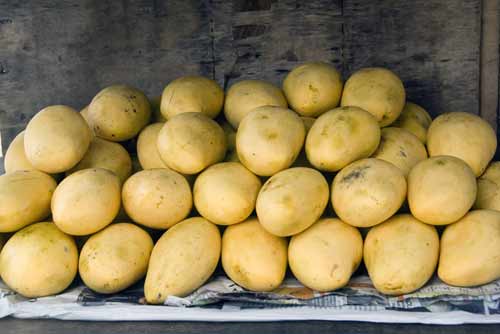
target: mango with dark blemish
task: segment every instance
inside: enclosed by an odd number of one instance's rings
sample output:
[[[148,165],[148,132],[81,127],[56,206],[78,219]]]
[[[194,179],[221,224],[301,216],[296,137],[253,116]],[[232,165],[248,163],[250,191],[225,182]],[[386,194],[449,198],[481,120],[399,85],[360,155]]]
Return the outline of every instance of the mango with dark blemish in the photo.
[[[180,174],[170,169],[150,169],[141,171],[131,176],[125,183],[122,190],[122,198],[123,206],[128,216],[135,222],[148,227],[156,229],[166,229],[186,218],[192,207],[192,194],[188,181]]]
[[[260,80],[243,80],[232,85],[228,90],[224,104],[224,114],[229,123],[233,126],[234,129],[238,129],[240,123],[246,115],[254,109],[264,106],[276,106],[286,108],[287,106],[287,101],[281,89],[270,83]]]
[[[280,172],[272,176],[264,185],[258,195],[256,205],[256,212],[260,222],[265,229],[271,233],[278,236],[290,236],[299,233],[307,228],[319,219],[327,205],[329,197],[329,187],[323,175],[319,172],[311,168],[299,167],[295,167]]]
[[[432,121],[432,119],[425,109],[418,105],[407,101],[399,117],[391,126],[402,128],[412,133],[424,144],[426,144],[427,138],[427,131]]]
[[[419,139],[410,132],[404,129],[395,127],[382,128],[381,135],[381,141],[379,146],[372,156],[372,157],[384,160],[393,164],[402,170],[406,177],[411,169],[419,162],[427,158],[427,152],[425,147]]]
[[[289,167],[297,158],[301,150],[305,137],[305,127],[303,122],[297,114],[290,110],[282,107],[264,106],[255,109],[246,116],[241,122],[236,135],[236,148],[240,161],[250,170],[254,173],[261,176],[269,176]],[[263,120],[262,116],[266,116]]]
[[[87,120],[97,136],[112,141],[122,141],[130,139],[134,137],[149,123],[151,115],[151,107],[149,101],[143,92],[134,87],[123,85],[114,85],[105,88],[98,93],[92,100],[88,107],[86,114]]]
[[[403,203],[406,197],[407,189],[407,184],[403,172],[393,164],[380,159],[371,158],[356,161],[342,169],[335,177],[331,189],[332,204],[336,213],[344,222],[357,227],[368,227],[376,225],[387,219],[396,213]]]
[[[153,241],[147,232],[135,225],[128,223],[114,224],[95,234],[88,239],[82,248],[79,260],[79,273],[84,283],[91,289],[99,293],[115,293],[125,289],[133,284],[146,275],[150,254],[153,247]]]
[[[286,77],[283,82],[283,90],[290,105],[291,109],[303,116],[318,117],[323,113],[338,106],[340,100],[343,87],[343,83],[341,75],[332,65],[321,62],[309,62],[294,68]]]
[[[348,164],[356,160],[368,157],[375,151],[380,141],[380,129],[376,119],[371,114],[364,110],[357,107],[343,107],[328,111],[319,117],[313,124],[307,136],[305,144],[305,149],[308,160],[316,168],[323,171],[335,171],[339,170]]]
[[[53,219],[56,225],[66,233],[73,235],[85,235],[95,233],[111,223],[118,213],[121,202],[121,181],[114,173],[106,169],[100,168],[88,168],[76,172],[68,176],[57,186],[52,199],[51,206]]]

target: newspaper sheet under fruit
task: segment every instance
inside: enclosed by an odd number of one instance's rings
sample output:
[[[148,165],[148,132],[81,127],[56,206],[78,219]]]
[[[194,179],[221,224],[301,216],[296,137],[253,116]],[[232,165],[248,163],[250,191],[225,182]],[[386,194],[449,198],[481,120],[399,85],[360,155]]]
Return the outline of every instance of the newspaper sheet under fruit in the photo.
[[[360,276],[353,278],[347,287],[333,292],[319,293],[304,287],[296,279],[287,278],[279,289],[268,293],[257,293],[248,291],[240,287],[224,276],[218,276],[185,298],[170,297],[163,306],[145,305],[144,296],[141,282],[121,293],[114,295],[106,295],[96,294],[83,286],[76,284],[60,295],[36,299],[27,299],[15,294],[0,282],[0,318],[9,315],[20,318],[50,318],[78,320],[142,320],[243,321],[302,320],[346,320],[405,323],[459,324],[464,323],[500,323],[500,280],[480,287],[470,288],[451,287],[442,283],[439,279],[435,278],[424,287],[416,292],[398,297],[389,297],[377,292],[368,277]]]

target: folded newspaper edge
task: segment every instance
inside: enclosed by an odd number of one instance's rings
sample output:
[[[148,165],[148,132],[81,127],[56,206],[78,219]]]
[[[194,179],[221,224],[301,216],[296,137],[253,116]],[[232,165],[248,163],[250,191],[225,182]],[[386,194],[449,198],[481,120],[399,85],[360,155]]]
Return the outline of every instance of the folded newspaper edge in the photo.
[[[368,276],[359,276],[352,279],[348,286],[333,292],[321,293],[308,289],[292,278],[286,279],[280,287],[272,292],[256,293],[243,289],[224,276],[217,276],[187,297],[171,297],[166,300],[165,305],[144,305],[144,296],[141,283],[116,295],[103,295],[95,293],[82,285],[72,287],[60,295],[34,299],[27,299],[13,292],[0,282],[0,317],[12,316],[19,318],[51,318],[67,320],[148,321],[269,321],[292,320],[327,320],[438,324],[488,323],[500,323],[500,280],[479,287],[463,288],[448,286],[435,277],[424,287],[413,293],[396,297],[386,296],[375,290]]]

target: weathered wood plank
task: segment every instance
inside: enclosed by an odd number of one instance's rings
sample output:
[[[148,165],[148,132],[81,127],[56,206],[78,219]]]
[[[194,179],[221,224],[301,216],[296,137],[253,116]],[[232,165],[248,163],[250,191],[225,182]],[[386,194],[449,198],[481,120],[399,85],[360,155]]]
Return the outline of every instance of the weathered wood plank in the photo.
[[[342,64],[342,10],[341,1],[300,1],[290,0],[268,1],[233,1],[213,0],[211,9],[214,31],[215,79],[226,88],[238,80],[259,78],[280,85],[283,78],[289,70],[298,64],[311,60],[319,60],[329,62],[340,68]]]
[[[386,0],[365,1],[359,0],[344,0],[345,38],[344,51],[346,73],[368,66],[384,66],[390,68],[400,75],[404,82],[409,99],[424,106],[434,115],[449,111],[464,111],[479,114],[479,66],[480,58],[481,0],[420,0],[408,1]]]
[[[402,333],[409,334],[486,334],[498,332],[498,324],[492,324],[445,326],[414,324],[393,324],[341,321],[337,322],[325,321],[302,321],[262,322],[164,322],[156,321],[128,322],[67,321],[40,319],[33,320],[8,318],[1,319],[2,334],[43,334],[47,333],[54,334],[85,334],[89,333],[102,334],[129,333],[146,333],[150,334],[159,333],[191,334],[208,333],[228,334],[232,333],[245,334],[263,333],[270,334],[338,333],[349,334],[398,334]]]
[[[499,16],[500,6],[498,1],[492,1],[482,0],[482,18],[481,41],[481,67],[480,71],[481,79],[480,83],[481,95],[480,115],[490,123],[496,130],[498,126],[498,122],[499,76],[499,35],[500,23]]]
[[[260,78],[279,84],[291,68],[304,61],[321,60],[335,64],[346,75],[363,66],[386,66],[396,71],[404,80],[409,98],[429,109],[435,115],[444,111],[461,110],[478,113],[480,97],[479,85],[481,16],[481,0],[417,0],[413,1],[379,0],[372,1],[350,0],[233,0],[171,1],[149,0],[112,2],[92,0],[55,2],[48,0],[29,2],[5,0],[0,3],[0,123],[4,152],[10,140],[11,129],[23,126],[36,111],[49,104],[63,103],[79,108],[86,104],[101,87],[118,82],[134,85],[153,95],[159,94],[164,85],[177,76],[197,73],[213,77],[226,87],[236,81],[248,78]]]
[[[129,0],[119,1],[77,0],[63,1],[42,0],[37,2],[8,0],[0,3],[0,128],[26,123],[29,117],[42,107],[51,104],[66,104],[78,108],[83,107],[101,87],[115,83],[124,83],[136,86],[151,94],[159,94],[166,83],[178,76],[188,74],[213,74],[211,41],[207,9],[203,2],[194,0],[182,1]]]

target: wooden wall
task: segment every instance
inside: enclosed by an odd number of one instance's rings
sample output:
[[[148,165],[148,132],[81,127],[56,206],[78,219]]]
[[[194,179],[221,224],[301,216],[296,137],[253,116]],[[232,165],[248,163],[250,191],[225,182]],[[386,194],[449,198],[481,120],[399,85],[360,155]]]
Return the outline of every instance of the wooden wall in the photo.
[[[346,77],[355,70],[367,66],[385,66],[397,72],[403,79],[409,99],[423,105],[434,115],[447,111],[465,111],[483,115],[496,127],[498,111],[498,27],[492,28],[498,21],[498,0],[417,0],[409,1],[387,0],[202,0],[140,0],[106,1],[102,0],[30,1],[4,0],[0,2],[0,130],[4,152],[12,137],[23,128],[31,116],[44,106],[52,104],[66,104],[80,109],[102,88],[113,83],[124,83],[136,86],[152,96],[158,95],[169,81],[181,75],[200,74],[214,78],[225,87],[245,78],[262,78],[279,84],[289,70],[304,61],[321,60],[334,64]]]

